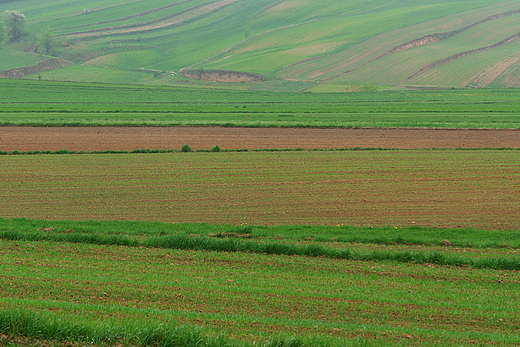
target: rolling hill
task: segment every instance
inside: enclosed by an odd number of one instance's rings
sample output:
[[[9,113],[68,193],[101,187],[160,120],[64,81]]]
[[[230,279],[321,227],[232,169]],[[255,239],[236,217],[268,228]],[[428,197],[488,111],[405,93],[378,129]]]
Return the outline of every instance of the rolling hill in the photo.
[[[349,91],[368,87],[381,89],[408,88],[518,87],[520,70],[520,4],[516,1],[480,0],[356,0],[347,2],[336,0],[181,0],[175,2],[164,0],[90,0],[86,1],[54,0],[43,2],[36,0],[2,0],[0,4],[0,13],[16,9],[26,16],[29,32],[20,39],[4,45],[0,52],[0,76],[29,78],[120,83],[185,84],[246,89],[327,91]],[[57,42],[56,58],[50,64],[46,63],[51,57],[35,53],[36,35],[50,27]]]

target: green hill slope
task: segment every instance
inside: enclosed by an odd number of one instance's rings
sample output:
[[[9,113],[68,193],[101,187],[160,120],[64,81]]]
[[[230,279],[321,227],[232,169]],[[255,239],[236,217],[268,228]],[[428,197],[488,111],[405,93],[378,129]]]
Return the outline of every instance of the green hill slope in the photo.
[[[175,2],[163,0],[91,0],[87,1],[57,0],[42,2],[38,0],[14,0],[0,3],[0,11],[17,10],[25,14],[28,24],[28,34],[0,50],[0,66],[21,67],[28,61],[39,60],[26,52],[24,59],[8,58],[17,55],[1,53],[4,49],[34,52],[37,34],[47,27],[52,29],[57,42],[57,56],[76,64],[60,70],[51,70],[39,73],[38,78],[66,80],[164,84],[195,83],[220,86],[225,82],[248,81],[247,77],[227,74],[218,71],[234,71],[251,73],[257,82],[238,84],[235,88],[347,91],[358,85],[372,85],[390,87],[487,87],[510,87],[519,85],[520,57],[517,47],[520,37],[520,4],[516,1],[482,0],[400,0],[341,1],[337,0],[186,0]],[[194,78],[213,82],[196,82]]]

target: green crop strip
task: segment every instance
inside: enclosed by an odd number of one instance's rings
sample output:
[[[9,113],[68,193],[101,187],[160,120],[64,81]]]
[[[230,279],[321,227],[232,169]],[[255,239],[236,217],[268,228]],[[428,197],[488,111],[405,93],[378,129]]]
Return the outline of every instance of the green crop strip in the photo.
[[[439,252],[428,253],[424,252],[396,251],[381,252],[373,251],[369,253],[354,251],[347,249],[335,249],[313,244],[304,246],[291,245],[277,242],[263,243],[229,240],[222,240],[207,238],[195,238],[184,235],[180,236],[159,237],[145,240],[141,243],[119,236],[109,236],[72,233],[63,235],[51,235],[15,233],[5,233],[0,233],[1,239],[28,241],[41,241],[45,240],[61,242],[82,243],[104,245],[140,246],[186,250],[197,250],[227,252],[239,252],[299,256],[324,257],[335,259],[370,261],[393,261],[407,263],[446,265],[455,266],[467,266],[480,269],[509,270],[520,270],[520,260],[507,257],[497,258],[488,258],[468,259],[460,256],[443,254]]]
[[[478,128],[519,128],[518,107],[519,90],[464,90],[367,92],[340,94],[274,93],[265,92],[210,90],[187,88],[103,85],[91,84],[0,80],[3,92],[0,96],[0,125],[41,126],[190,126],[277,127],[309,127],[332,128],[381,127]]]
[[[348,248],[333,248],[314,242],[304,245],[295,244],[294,241],[303,241],[314,237],[295,238],[291,227],[272,227],[280,232],[277,237],[291,242],[269,241],[265,236],[253,241],[247,241],[242,238],[253,238],[257,235],[273,234],[273,229],[249,226],[239,227],[225,226],[189,225],[173,228],[166,224],[141,224],[138,235],[122,234],[113,231],[102,233],[98,232],[114,227],[113,223],[98,223],[87,229],[98,230],[93,232],[75,232],[74,228],[82,229],[89,223],[73,222],[56,222],[21,220],[2,220],[0,227],[0,238],[8,240],[33,241],[46,241],[139,247],[148,247],[187,250],[196,250],[303,256],[366,261],[389,261],[458,266],[468,266],[474,268],[485,268],[499,270],[520,270],[520,260],[509,257],[508,253],[500,257],[494,257],[486,254],[482,257],[476,257],[469,253],[466,257],[459,255],[436,251],[358,251]],[[451,233],[455,238],[458,232],[419,228],[406,228],[398,234],[406,236],[389,236],[386,229],[369,230],[373,236],[364,238],[360,235],[366,234],[368,230],[351,228],[301,227],[301,229],[308,230],[306,234],[318,236],[323,240],[324,236],[332,232],[339,237],[332,238],[336,243],[338,238],[351,240],[345,243],[355,242],[383,244],[414,244],[427,244],[427,239],[436,236],[438,240],[432,244],[441,246],[448,241],[450,246],[454,246],[453,242],[439,238],[439,234],[445,236]],[[519,242],[516,246],[501,244],[501,249],[506,247],[520,249],[520,236],[515,232],[488,232],[465,230],[464,233],[477,235],[481,237],[471,236],[475,241],[488,247],[498,247],[491,240],[498,239],[503,241],[505,234],[512,242]],[[222,230],[216,234],[210,232],[205,238],[199,234],[193,234],[194,229],[205,230]],[[116,230],[125,230],[125,222],[119,222]],[[192,229],[191,233],[172,231],[185,228]],[[61,232],[56,231],[52,225],[60,225]],[[47,227],[34,229],[36,225],[47,225]],[[145,236],[158,233],[170,235]],[[411,237],[406,234],[418,235]]]
[[[59,220],[6,219],[0,218],[0,231],[6,237],[16,238],[16,235],[57,241],[61,238],[66,241],[66,236],[74,233],[78,235],[71,236],[68,242],[72,242],[75,237],[80,241],[83,236],[87,240],[89,236],[98,244],[136,245],[146,238],[165,237],[183,235],[220,238],[240,238],[267,241],[312,242],[324,245],[347,244],[366,244],[389,245],[446,246],[444,240],[450,241],[450,246],[477,250],[494,249],[499,250],[520,249],[520,230],[485,230],[456,228],[452,229],[430,228],[416,226],[406,227],[355,227],[343,225],[332,226],[316,225],[291,225],[271,226],[242,224],[244,225],[224,225],[201,223],[170,223],[135,221],[81,221]]]

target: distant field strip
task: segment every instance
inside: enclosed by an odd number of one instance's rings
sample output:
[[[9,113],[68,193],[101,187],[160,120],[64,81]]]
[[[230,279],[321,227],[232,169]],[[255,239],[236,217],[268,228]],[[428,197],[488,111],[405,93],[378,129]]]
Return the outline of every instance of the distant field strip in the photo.
[[[467,86],[462,83],[468,79],[434,78],[440,74],[428,75],[420,79],[409,77],[418,71],[425,72],[435,67],[441,67],[436,69],[442,76],[451,74],[448,66],[444,67],[446,63],[483,50],[491,50],[504,45],[514,38],[518,31],[518,5],[513,2],[504,2],[500,5],[485,6],[456,13],[452,13],[409,26],[397,28],[373,36],[355,44],[284,66],[279,71],[280,76],[293,80],[313,80],[320,85],[304,89],[318,91],[325,85],[349,85],[371,84],[378,85],[445,86]],[[477,64],[464,66],[471,77],[496,64],[503,59],[500,55],[494,59],[490,56],[488,61],[478,60]],[[348,89],[337,88],[332,90],[343,91]],[[516,54],[512,49],[510,56]]]
[[[37,64],[39,62],[47,59],[47,57],[41,56],[9,49],[4,48],[0,50],[0,72],[16,68],[23,66],[29,66]]]
[[[520,129],[520,107],[518,101],[520,94],[518,89],[500,89],[479,90],[475,89],[336,93],[278,93],[258,91],[233,91],[192,88],[97,84],[0,79],[1,92],[0,97],[0,125],[47,126],[171,126],[179,125],[261,127],[339,127],[343,128],[376,127],[406,127]]]
[[[411,151],[285,152],[138,154],[0,156],[2,193],[0,205],[4,217],[87,220],[116,220],[123,219],[174,222],[246,223],[257,224],[342,224],[362,226],[395,225],[416,225],[442,227],[469,227],[487,229],[518,229],[520,191],[517,184],[520,178],[519,153],[514,150],[462,151],[452,150],[432,151]]]
[[[494,80],[502,73],[514,64],[520,61],[520,54],[510,57],[504,59],[490,67],[486,69],[470,80],[466,81],[466,85],[471,82],[480,87],[484,87],[490,84]]]
[[[441,79],[426,73],[421,74],[421,78],[406,79],[421,68],[441,59],[496,44],[520,30],[518,19],[520,8],[516,0],[436,0],[417,2],[393,0],[350,1],[324,0],[317,2],[298,0],[196,0],[114,1],[92,0],[85,4],[72,0],[58,0],[44,3],[34,0],[24,0],[23,11],[28,20],[30,33],[19,42],[6,47],[37,58],[38,53],[28,53],[37,33],[48,27],[54,31],[58,40],[56,50],[57,57],[76,63],[73,67],[32,74],[31,78],[40,79],[109,83],[172,85],[282,91],[342,92],[355,90],[362,85],[371,85],[381,89],[416,87],[464,88],[465,81],[517,53],[513,48],[510,55],[495,57],[478,55],[477,64],[467,66],[469,77]],[[211,83],[194,75],[184,76],[178,72],[186,68],[250,73],[262,76],[262,82],[245,82],[228,78],[210,77]],[[497,87],[517,87],[517,63],[489,82],[492,74],[469,86],[493,85]],[[17,1],[0,2],[0,12],[16,8]],[[10,58],[6,69],[33,65],[37,62],[25,65]],[[442,64],[438,70],[451,74],[448,64]]]
[[[0,78],[21,78],[28,75],[49,70],[59,69],[68,66],[73,65],[73,63],[62,59],[56,58],[51,58],[39,62],[34,65],[11,69],[10,70],[0,71]]]

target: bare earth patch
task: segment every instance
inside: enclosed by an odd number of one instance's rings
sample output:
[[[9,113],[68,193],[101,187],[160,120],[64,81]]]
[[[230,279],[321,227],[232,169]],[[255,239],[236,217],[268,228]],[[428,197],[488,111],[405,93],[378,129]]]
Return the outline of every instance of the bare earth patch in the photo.
[[[180,149],[185,143],[196,149],[209,149],[218,144],[223,149],[250,149],[277,148],[281,149],[292,148],[317,149],[364,147],[412,149],[419,148],[494,148],[509,147],[520,148],[520,130],[418,129],[389,128],[383,129],[332,129],[256,128],[194,127],[0,127],[0,151],[51,151],[64,149],[78,151],[97,151],[118,150],[125,151],[137,149]]]
[[[487,68],[476,76],[473,80],[468,81],[466,84],[473,83],[480,87],[486,87],[505,71],[507,69],[518,62],[520,59],[520,55],[516,55],[505,59],[500,61],[494,65]]]

